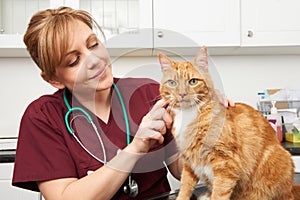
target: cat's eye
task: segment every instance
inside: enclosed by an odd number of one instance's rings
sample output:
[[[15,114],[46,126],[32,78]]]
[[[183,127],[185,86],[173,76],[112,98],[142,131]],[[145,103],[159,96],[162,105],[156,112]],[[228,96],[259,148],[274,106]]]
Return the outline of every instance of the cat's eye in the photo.
[[[174,87],[177,86],[177,82],[173,80],[168,80],[167,82],[170,87]]]
[[[189,84],[192,86],[196,85],[197,83],[198,85],[199,80],[195,78],[194,78],[190,80],[189,79]]]

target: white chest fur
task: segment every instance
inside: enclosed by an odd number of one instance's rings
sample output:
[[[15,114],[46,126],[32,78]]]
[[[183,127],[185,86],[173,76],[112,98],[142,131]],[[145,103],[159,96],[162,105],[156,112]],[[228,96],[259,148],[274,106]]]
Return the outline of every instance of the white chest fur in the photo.
[[[201,166],[196,165],[191,162],[190,165],[191,163],[190,167],[191,166],[194,172],[194,174],[200,178],[200,180],[204,177],[208,178],[208,181],[212,183],[213,183],[213,173],[212,168],[208,165],[199,165]]]
[[[182,152],[189,144],[188,142],[187,144],[187,139],[185,139],[185,135],[184,134],[188,132],[186,130],[190,124],[195,120],[198,115],[198,109],[194,107],[195,108],[183,109],[181,110],[177,109],[173,109],[175,116],[173,124],[173,128],[175,129],[173,134],[175,135],[176,139],[179,144],[179,148]],[[213,173],[211,167],[208,165],[201,165],[195,164],[192,160],[188,160],[194,172],[200,179],[204,176],[206,176],[209,180],[211,183],[213,180]],[[191,139],[190,137],[189,140]]]
[[[197,118],[198,109],[195,107],[190,107],[192,108],[182,109],[173,109],[173,111],[175,114],[174,122],[173,123],[173,127],[175,130],[174,134],[179,142],[184,140],[184,133],[187,131],[185,131],[190,123],[195,120],[196,116]]]

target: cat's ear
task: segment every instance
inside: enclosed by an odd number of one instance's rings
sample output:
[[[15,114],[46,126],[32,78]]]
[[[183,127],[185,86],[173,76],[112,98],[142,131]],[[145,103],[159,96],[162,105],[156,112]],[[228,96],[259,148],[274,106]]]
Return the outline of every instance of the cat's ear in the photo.
[[[159,61],[161,66],[161,70],[163,71],[170,68],[171,66],[171,59],[167,56],[164,54],[159,52],[158,55]]]
[[[193,65],[196,65],[194,66],[199,67],[205,70],[208,70],[208,54],[207,49],[204,45],[197,54],[193,60]]]

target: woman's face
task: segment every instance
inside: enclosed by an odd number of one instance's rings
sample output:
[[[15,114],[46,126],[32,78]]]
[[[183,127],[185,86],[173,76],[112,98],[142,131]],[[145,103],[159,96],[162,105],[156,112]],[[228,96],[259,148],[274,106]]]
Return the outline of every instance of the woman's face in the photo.
[[[60,82],[62,87],[66,87],[74,94],[80,95],[109,89],[112,85],[113,79],[110,60],[108,53],[106,49],[96,36],[95,34],[87,25],[80,21],[78,21],[71,26],[69,38],[70,40],[70,47],[64,57],[62,64],[56,68],[56,79]]]

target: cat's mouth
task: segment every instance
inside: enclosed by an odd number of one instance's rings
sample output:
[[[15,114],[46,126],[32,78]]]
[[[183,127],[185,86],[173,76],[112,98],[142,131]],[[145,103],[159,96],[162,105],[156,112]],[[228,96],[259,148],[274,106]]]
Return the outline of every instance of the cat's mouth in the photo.
[[[176,103],[177,108],[178,107],[183,108],[192,107],[193,105],[190,101],[183,99],[179,101]]]
[[[175,101],[170,99],[166,99],[166,100],[168,103],[168,107],[175,108],[181,108],[192,107],[193,105],[193,103],[189,100],[185,98],[181,98],[183,99],[178,99]]]
[[[179,103],[191,103],[191,99],[186,96],[182,97],[179,97],[177,98]]]
[[[185,99],[182,99],[178,102],[181,103],[188,103],[191,102]]]

